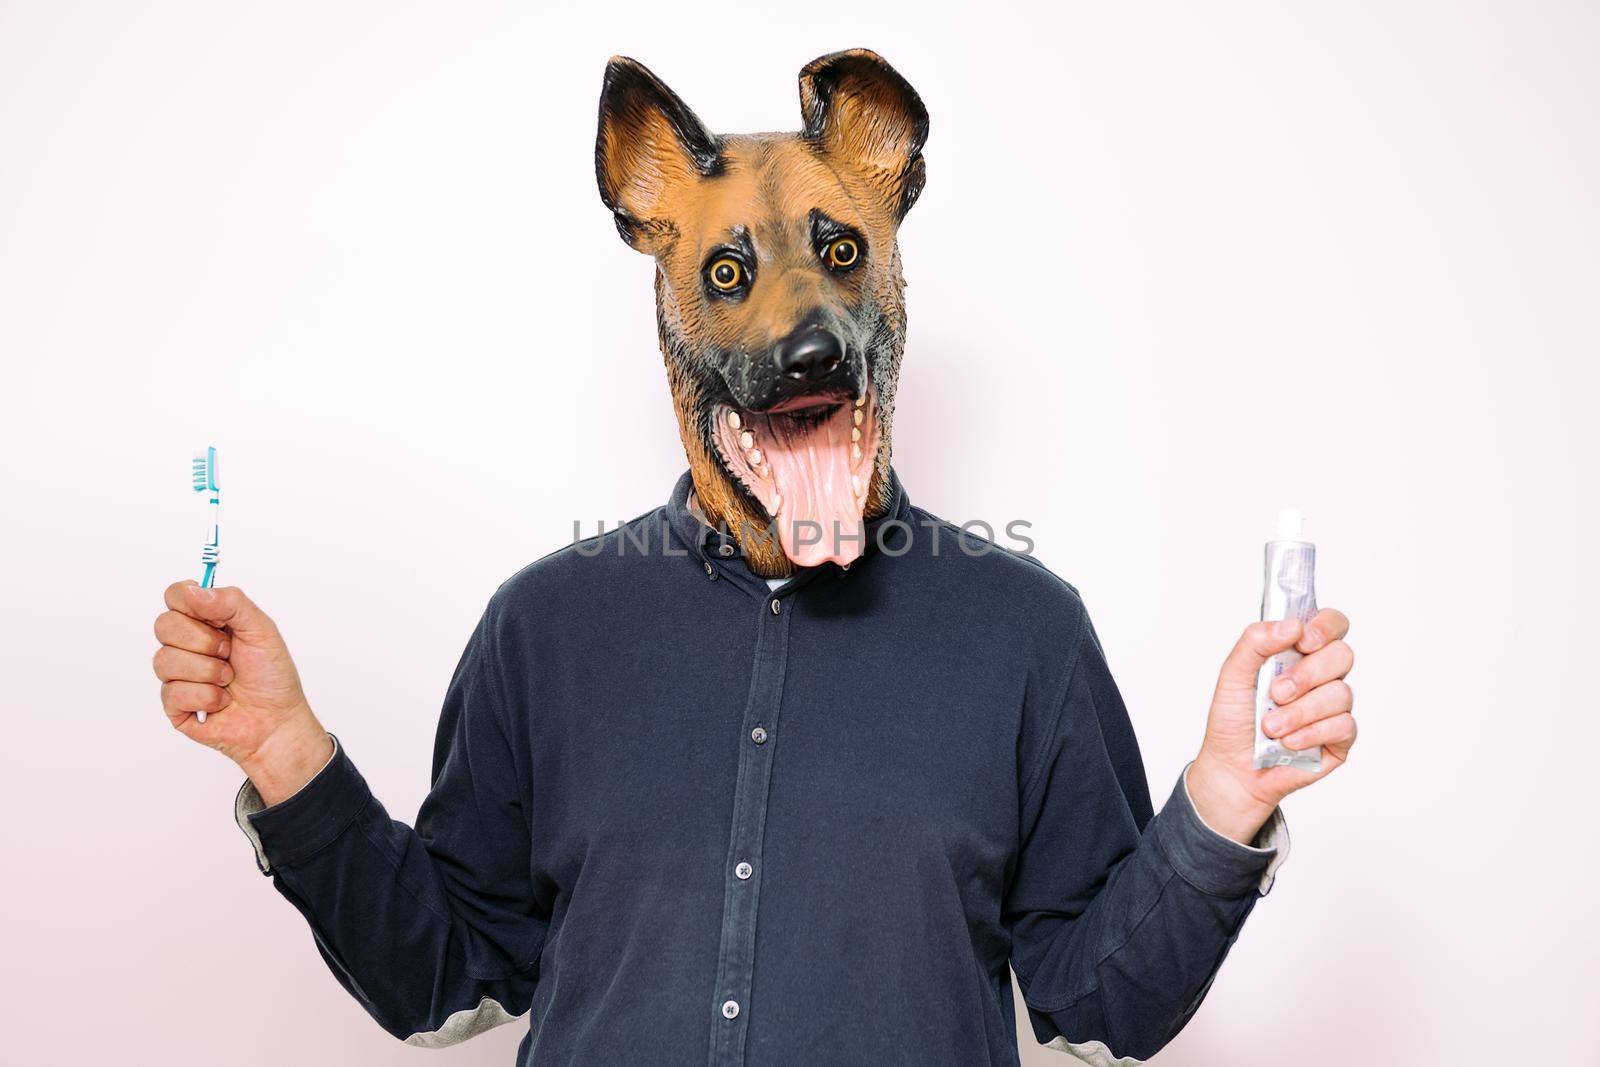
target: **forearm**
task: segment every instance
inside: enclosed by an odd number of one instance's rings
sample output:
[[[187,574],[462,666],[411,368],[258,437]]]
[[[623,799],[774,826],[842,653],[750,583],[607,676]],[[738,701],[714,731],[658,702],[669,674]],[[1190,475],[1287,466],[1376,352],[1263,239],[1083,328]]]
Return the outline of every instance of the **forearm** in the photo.
[[[1279,818],[1272,819],[1257,849],[1225,840],[1201,823],[1180,779],[1165,809],[1147,826],[1137,847],[1112,870],[1108,880],[1081,914],[1057,925],[1047,938],[1030,938],[1044,947],[1034,960],[1018,960],[1018,972],[1039,1040],[1070,1049],[1094,1064],[1095,1056],[1147,1058],[1170,1041],[1194,1013],[1260,893],[1264,892],[1288,844]]]
[[[238,820],[257,847],[258,860],[279,891],[307,918],[325,961],[339,981],[387,1031],[411,1044],[447,1045],[526,1011],[539,944],[532,940],[509,953],[474,930],[453,896],[451,882],[415,829],[389,818],[347,756],[338,750],[331,761],[287,801],[264,807],[253,779],[242,788],[236,807]]]

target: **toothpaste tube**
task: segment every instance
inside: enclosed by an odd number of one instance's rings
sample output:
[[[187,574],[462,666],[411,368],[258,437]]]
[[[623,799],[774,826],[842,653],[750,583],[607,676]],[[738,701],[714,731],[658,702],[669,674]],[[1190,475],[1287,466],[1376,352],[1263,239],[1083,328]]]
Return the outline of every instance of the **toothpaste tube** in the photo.
[[[1265,545],[1265,569],[1261,616],[1263,620],[1273,621],[1293,617],[1307,623],[1317,611],[1314,591],[1315,545],[1303,539],[1303,517],[1297,509],[1284,509],[1279,516],[1277,537]],[[1291,766],[1310,771],[1321,770],[1321,747],[1292,751],[1262,732],[1261,721],[1277,707],[1268,692],[1274,680],[1294,666],[1303,656],[1296,650],[1290,649],[1273,656],[1260,670],[1256,687],[1254,765],[1258,770],[1279,766]]]

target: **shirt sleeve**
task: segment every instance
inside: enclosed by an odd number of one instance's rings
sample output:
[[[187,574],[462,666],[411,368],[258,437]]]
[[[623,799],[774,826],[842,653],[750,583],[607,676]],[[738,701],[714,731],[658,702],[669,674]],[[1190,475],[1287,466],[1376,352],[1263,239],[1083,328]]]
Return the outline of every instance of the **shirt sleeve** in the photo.
[[[235,799],[236,818],[255,847],[259,867],[307,920],[320,953],[337,979],[387,1031],[412,1045],[440,1048],[523,1015],[530,1007],[548,921],[530,884],[528,793],[513,750],[494,649],[493,603],[469,642],[447,689],[436,740],[432,786],[413,827],[389,817],[340,743],[328,765],[292,797],[267,808],[248,781]]]
[[[1160,814],[1153,815],[1142,762],[1129,718],[1089,619],[1084,615],[1071,672],[1042,756],[1022,792],[1022,845],[1005,901],[1005,917],[1013,936],[1012,961],[1038,1041],[1098,1067],[1142,1062],[1165,1046],[1194,1014],[1257,899],[1268,891],[1289,844],[1281,811],[1276,810],[1250,847],[1230,840],[1205,825],[1189,802],[1184,770]]]

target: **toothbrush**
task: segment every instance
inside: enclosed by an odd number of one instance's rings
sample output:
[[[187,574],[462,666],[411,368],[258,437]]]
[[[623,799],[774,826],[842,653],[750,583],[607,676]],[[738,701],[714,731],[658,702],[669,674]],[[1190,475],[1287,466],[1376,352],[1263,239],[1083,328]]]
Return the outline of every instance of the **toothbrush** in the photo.
[[[219,545],[220,528],[219,521],[220,491],[217,482],[217,460],[215,447],[208,447],[204,453],[195,455],[192,462],[192,488],[195,493],[209,493],[210,526],[207,539],[202,548],[201,559],[203,570],[199,585],[208,589],[214,586],[216,568],[220,558]],[[198,723],[206,722],[206,711],[196,712]]]

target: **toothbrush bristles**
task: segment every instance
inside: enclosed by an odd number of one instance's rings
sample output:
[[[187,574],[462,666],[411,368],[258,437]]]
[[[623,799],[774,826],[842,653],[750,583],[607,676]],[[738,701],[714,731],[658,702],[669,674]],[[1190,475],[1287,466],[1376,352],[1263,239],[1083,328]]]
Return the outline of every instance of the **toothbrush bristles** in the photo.
[[[215,448],[212,448],[201,454],[195,454],[192,460],[192,488],[197,492],[214,491],[216,486]]]

